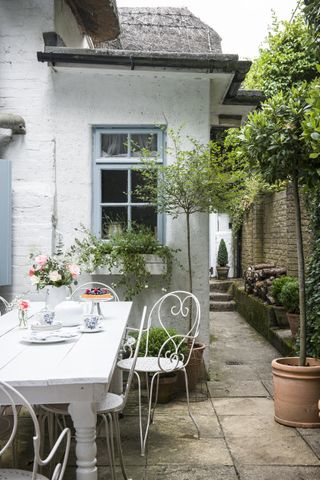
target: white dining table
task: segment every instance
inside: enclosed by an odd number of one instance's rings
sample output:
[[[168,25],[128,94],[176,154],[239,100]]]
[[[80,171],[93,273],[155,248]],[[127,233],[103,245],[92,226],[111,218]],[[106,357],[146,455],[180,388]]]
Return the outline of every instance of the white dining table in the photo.
[[[76,459],[77,465],[76,476],[77,480],[97,480],[96,451],[96,403],[103,399],[108,391],[117,360],[119,350],[133,302],[109,302],[102,304],[102,311],[105,317],[102,321],[103,331],[91,333],[81,333],[76,337],[60,343],[29,343],[22,340],[28,330],[18,328],[18,311],[14,310],[0,317],[0,380],[6,381],[16,388],[33,404],[68,403],[70,413],[76,433]],[[40,302],[33,302],[31,306],[29,324],[33,321],[35,315],[44,305]],[[77,326],[72,328],[77,332]],[[69,326],[67,331],[73,330]]]

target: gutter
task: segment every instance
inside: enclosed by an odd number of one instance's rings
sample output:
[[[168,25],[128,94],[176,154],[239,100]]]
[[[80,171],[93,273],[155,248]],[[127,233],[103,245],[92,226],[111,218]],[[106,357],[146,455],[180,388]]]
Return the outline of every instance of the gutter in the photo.
[[[203,73],[228,73],[233,74],[233,78],[225,99],[224,103],[232,104],[237,97],[236,104],[245,104],[250,105],[253,100],[253,105],[257,105],[261,100],[258,95],[242,95],[238,99],[238,91],[245,77],[251,66],[252,62],[238,59],[238,55],[232,54],[202,54],[153,52],[149,54],[139,51],[115,50],[89,49],[72,49],[64,47],[50,46],[46,46],[44,52],[37,52],[37,58],[39,62],[46,62],[54,66],[61,63],[65,66],[80,65],[114,67],[127,67],[130,71],[142,68],[153,69],[169,70],[191,71]]]

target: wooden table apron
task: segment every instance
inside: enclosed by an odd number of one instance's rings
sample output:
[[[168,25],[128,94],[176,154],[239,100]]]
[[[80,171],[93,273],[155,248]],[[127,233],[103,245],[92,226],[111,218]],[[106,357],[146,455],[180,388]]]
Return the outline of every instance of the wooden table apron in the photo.
[[[96,453],[96,418],[95,403],[101,400],[108,390],[117,360],[118,353],[128,320],[133,302],[111,302],[102,304],[102,309],[105,316],[103,323],[104,330],[97,333],[81,333],[77,339],[71,339],[65,342],[48,344],[29,344],[21,340],[28,330],[18,328],[17,310],[8,313],[0,317],[0,380],[6,381],[18,389],[32,404],[51,403],[69,403],[69,409],[76,432],[77,480],[97,480]],[[34,314],[43,307],[43,303],[36,302],[31,305],[30,314]]]

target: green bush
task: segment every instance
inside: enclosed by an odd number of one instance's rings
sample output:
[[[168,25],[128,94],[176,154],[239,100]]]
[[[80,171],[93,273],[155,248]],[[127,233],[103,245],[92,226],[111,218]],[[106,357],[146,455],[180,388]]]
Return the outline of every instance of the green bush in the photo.
[[[218,253],[217,262],[220,267],[225,267],[228,263],[228,254],[226,245],[224,239],[221,239],[220,242],[218,250]]]
[[[287,282],[282,288],[280,296],[280,300],[285,309],[290,313],[294,313],[298,314],[300,313],[299,308],[299,285],[298,280],[293,280],[295,281]]]
[[[276,306],[277,305],[282,305],[280,297],[283,286],[287,283],[292,281],[296,281],[296,277],[286,276],[285,275],[275,279],[272,283],[271,290],[271,294],[275,301]]]
[[[168,335],[164,329],[160,327],[152,327],[149,332],[148,355],[149,356],[157,357],[161,348],[165,341],[169,339]],[[147,333],[145,332],[142,336],[139,351],[139,356],[143,356],[145,355],[147,339]],[[175,352],[175,346],[172,342],[168,341],[166,345],[162,352],[162,356],[165,356],[166,352],[170,351]],[[186,355],[188,351],[188,346],[184,343],[179,347],[179,353]],[[173,336],[178,334],[177,330],[173,328],[168,328],[167,330],[170,336]],[[182,337],[175,337],[175,343],[178,344],[182,339]]]

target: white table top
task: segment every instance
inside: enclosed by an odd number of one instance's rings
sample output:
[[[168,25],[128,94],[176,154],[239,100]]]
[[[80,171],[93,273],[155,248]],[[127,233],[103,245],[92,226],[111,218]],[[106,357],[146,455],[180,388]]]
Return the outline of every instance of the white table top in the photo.
[[[18,314],[16,309],[0,317],[0,379],[8,382],[16,387],[24,387],[33,389],[46,388],[52,391],[52,387],[60,387],[88,385],[93,388],[98,384],[106,385],[110,383],[112,374],[117,360],[118,352],[133,302],[110,302],[101,304],[102,310],[106,318],[102,322],[104,330],[96,333],[79,333],[79,337],[71,339],[65,342],[48,344],[40,344],[26,343],[20,340],[28,330],[18,328]],[[31,306],[30,313],[34,313],[43,307],[43,303],[35,302]],[[51,401],[56,401],[55,396],[54,394]],[[73,327],[76,331],[79,327]],[[66,327],[70,331],[71,327]]]

